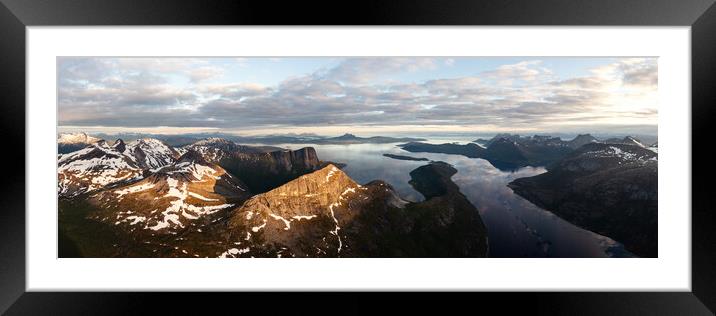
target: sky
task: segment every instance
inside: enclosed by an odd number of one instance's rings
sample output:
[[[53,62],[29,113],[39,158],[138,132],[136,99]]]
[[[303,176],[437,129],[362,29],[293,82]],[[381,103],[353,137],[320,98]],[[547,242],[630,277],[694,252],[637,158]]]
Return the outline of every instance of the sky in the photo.
[[[471,57],[393,57],[183,58],[59,57],[58,62],[58,115],[60,131],[77,131],[111,133],[128,132],[170,134],[202,132],[217,132],[251,135],[294,133],[384,135],[446,133],[535,132],[648,133],[656,131],[658,112],[657,96],[658,74],[657,58]]]

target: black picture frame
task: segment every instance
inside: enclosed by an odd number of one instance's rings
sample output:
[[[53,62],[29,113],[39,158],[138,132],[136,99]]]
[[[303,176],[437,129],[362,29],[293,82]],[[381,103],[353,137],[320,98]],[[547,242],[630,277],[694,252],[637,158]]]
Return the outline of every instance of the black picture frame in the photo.
[[[228,1],[10,0],[0,0],[0,95],[3,157],[9,167],[4,172],[0,221],[0,311],[21,315],[48,314],[127,314],[141,311],[139,305],[158,307],[167,313],[184,313],[200,307],[205,312],[226,307],[226,301],[265,299],[266,294],[247,293],[218,295],[183,293],[69,293],[25,292],[25,199],[27,195],[25,172],[30,167],[25,162],[25,90],[26,26],[112,25],[121,26],[144,25],[474,25],[661,26],[690,26],[692,62],[692,171],[692,226],[692,292],[552,293],[477,293],[465,298],[447,293],[431,295],[415,294],[398,304],[384,305],[379,309],[384,312],[418,309],[422,311],[438,308],[444,312],[492,305],[506,311],[548,312],[552,314],[655,314],[712,315],[716,309],[716,222],[713,210],[714,200],[709,184],[714,175],[714,168],[708,168],[711,124],[716,102],[716,7],[713,0],[610,0],[602,1],[578,0],[516,1],[422,0],[334,2],[310,1]],[[321,299],[322,306],[337,305],[348,311],[376,309],[379,298],[370,293],[293,293],[280,299],[287,306],[298,306],[306,300]],[[193,301],[193,304],[162,304],[161,295],[171,295],[171,300],[177,302]],[[246,308],[260,310],[261,306],[254,305]],[[432,304],[442,303],[441,308]]]

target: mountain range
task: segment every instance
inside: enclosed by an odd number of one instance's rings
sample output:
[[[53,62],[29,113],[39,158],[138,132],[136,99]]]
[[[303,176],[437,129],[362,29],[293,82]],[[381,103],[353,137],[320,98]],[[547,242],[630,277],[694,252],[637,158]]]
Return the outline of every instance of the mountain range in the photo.
[[[351,179],[333,163],[319,160],[314,149],[309,147],[296,150],[239,145],[227,140],[211,138],[175,148],[159,140],[143,138],[126,143],[120,139],[111,144],[102,140],[90,143],[85,148],[58,156],[59,234],[61,257],[325,257],[484,257],[488,254],[486,229],[477,210],[449,178],[457,171],[445,163],[430,163],[411,172],[411,184],[425,196],[425,201],[416,203],[403,200],[389,184],[378,180],[361,185]]]
[[[172,146],[162,140],[142,137],[125,143],[121,138],[110,142],[81,133],[58,136],[58,149],[79,148],[57,156],[60,257],[453,257],[484,257],[488,255],[487,229],[478,211],[451,179],[458,170],[444,162],[393,154],[383,154],[391,159],[425,161],[423,165],[411,171],[409,184],[425,198],[422,202],[404,201],[391,185],[379,179],[365,183],[357,183],[341,170],[345,165],[338,162],[322,161],[313,147],[290,150],[269,145],[251,146],[216,137],[203,139],[181,146]],[[658,144],[646,145],[633,137],[600,140],[586,133],[566,142],[558,137],[502,134],[478,144],[435,144],[411,141],[398,146],[409,152],[445,153],[485,159],[499,169],[510,170],[529,165],[546,167],[547,171],[536,176],[516,179],[508,185],[516,194],[574,224],[616,240],[632,253],[647,257],[657,257]],[[330,141],[351,144],[370,140],[347,134]],[[372,140],[377,143],[387,139],[379,137]]]
[[[515,134],[498,134],[491,139],[478,139],[470,143],[464,144],[453,143],[435,144],[420,142],[410,142],[399,146],[404,150],[417,153],[421,152],[454,154],[461,155],[471,158],[481,158],[487,160],[498,169],[511,171],[526,166],[544,166],[549,169],[551,165],[562,159],[575,150],[589,143],[624,144],[639,146],[643,148],[647,147],[634,137],[628,136],[622,139],[614,138],[600,140],[588,134],[581,134],[570,140],[566,141],[558,137],[537,135],[531,136],[522,136]]]
[[[199,141],[210,139],[223,139],[231,142],[245,144],[268,144],[272,145],[289,144],[371,144],[395,143],[417,141],[426,141],[422,138],[402,137],[372,136],[373,137],[362,137],[347,133],[340,136],[336,136],[332,137],[312,134],[291,134],[269,135],[245,136],[223,133],[203,133],[176,135],[148,134],[139,133],[121,133],[116,135],[100,134],[95,136],[106,139],[118,138],[131,139],[151,138],[161,140],[170,145],[176,147],[181,147],[193,144]],[[69,135],[76,135],[84,133],[66,134]]]

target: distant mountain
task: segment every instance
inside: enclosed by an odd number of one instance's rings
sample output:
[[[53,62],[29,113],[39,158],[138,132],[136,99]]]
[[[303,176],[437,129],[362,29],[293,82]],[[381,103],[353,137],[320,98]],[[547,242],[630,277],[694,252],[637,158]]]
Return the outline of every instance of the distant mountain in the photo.
[[[530,163],[524,151],[518,143],[513,140],[506,138],[501,138],[491,142],[484,152],[481,158],[488,160],[495,167],[502,170],[511,170],[526,166]]]
[[[590,143],[581,147],[558,162],[546,173],[531,177],[516,179],[508,185],[513,191],[535,204],[544,208],[577,225],[614,239],[624,244],[627,250],[644,257],[657,257],[657,185],[658,181],[657,170],[658,165],[656,153],[637,145]]]
[[[573,139],[567,142],[569,147],[573,149],[575,149],[587,144],[595,142],[599,142],[598,139],[589,134],[580,134]]]
[[[222,159],[234,153],[244,153],[251,154],[285,150],[279,147],[267,146],[250,146],[240,145],[232,141],[222,138],[214,138],[216,137],[199,140],[182,148],[186,150],[193,150],[199,152],[208,161],[218,163]]]
[[[429,159],[420,157],[420,158],[408,156],[400,155],[385,153],[383,156],[394,159],[398,160],[417,161],[429,161]]]
[[[120,138],[129,139],[152,138],[161,140],[174,147],[183,147],[205,139],[224,139],[233,142],[243,144],[268,144],[272,145],[289,144],[349,144],[372,143],[392,143],[416,141],[423,141],[426,139],[405,137],[401,138],[383,136],[361,137],[347,133],[341,136],[333,137],[321,136],[307,133],[297,134],[265,135],[249,136],[245,136],[222,133],[206,133],[174,135],[144,134],[123,133],[115,135],[97,134],[106,139]]]
[[[406,151],[413,152],[441,153],[462,155],[471,158],[479,158],[483,157],[485,149],[476,144],[470,143],[464,145],[455,143],[435,144],[416,142],[410,142],[405,144],[399,145],[399,147]]]
[[[610,144],[618,144],[635,145],[640,147],[645,148],[647,147],[639,140],[634,137],[630,136],[625,137],[621,139],[617,138],[610,138],[603,141],[603,143]]]
[[[558,138],[547,136],[520,137],[519,135],[500,134],[488,142],[487,149],[473,143],[463,144],[465,145],[451,143],[447,144],[432,144],[415,142],[399,145],[403,149],[410,152],[426,152],[462,155],[471,158],[482,158],[487,160],[495,167],[502,170],[512,170],[529,165],[536,166],[548,166],[568,154],[572,149],[564,142]]]
[[[352,134],[346,134],[337,137],[317,139],[311,141],[311,143],[322,144],[346,144],[377,143],[393,143],[404,142],[425,141],[425,139],[419,138],[400,138],[380,136],[366,137],[359,137]]]
[[[362,186],[356,183],[336,167],[329,165],[322,169],[300,177],[280,187],[252,198],[233,214],[228,223],[230,233],[227,248],[220,256],[225,257],[271,256],[290,257],[484,257],[487,253],[487,239],[486,230],[477,211],[450,180],[456,170],[444,163],[433,163],[419,168],[411,172],[413,186],[427,197],[425,202],[411,203],[402,200],[389,185],[381,181],[375,181]]]
[[[487,147],[487,144],[491,141],[487,139],[484,139],[480,138],[473,141],[472,142],[477,144],[483,147]]]
[[[493,138],[489,139],[484,139],[480,138],[473,141],[471,142],[479,144],[484,147],[487,147],[497,140],[504,139],[515,141],[519,139],[520,135],[516,134],[502,133],[497,133]]]
[[[58,135],[57,143],[58,143],[58,154],[64,154],[79,150],[95,143],[99,142],[101,139],[87,135],[86,133],[63,133]]]

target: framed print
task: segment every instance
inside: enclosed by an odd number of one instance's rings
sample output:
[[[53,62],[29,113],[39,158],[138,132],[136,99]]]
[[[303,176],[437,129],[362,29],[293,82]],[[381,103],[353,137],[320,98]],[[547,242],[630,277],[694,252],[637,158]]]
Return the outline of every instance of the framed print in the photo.
[[[495,305],[500,300],[532,302],[509,310],[582,314],[711,314],[714,309],[713,217],[706,179],[713,173],[705,164],[714,68],[716,10],[709,1],[602,4],[485,2],[361,4],[352,11],[323,15],[313,10],[323,4],[288,5],[278,14],[270,5],[246,2],[205,5],[195,2],[134,6],[129,3],[2,1],[3,94],[9,162],[2,226],[2,309],[10,314],[132,312],[126,301],[183,311],[157,301],[195,299],[219,307],[253,291],[292,291],[284,303],[298,306],[317,298],[354,311],[368,308],[356,301],[380,299],[369,291],[469,291],[465,303]],[[223,292],[217,296],[154,292]],[[448,293],[432,297],[451,302]]]

